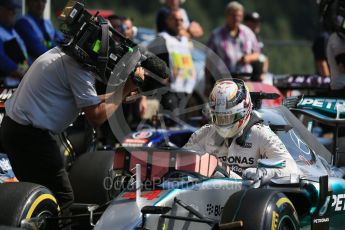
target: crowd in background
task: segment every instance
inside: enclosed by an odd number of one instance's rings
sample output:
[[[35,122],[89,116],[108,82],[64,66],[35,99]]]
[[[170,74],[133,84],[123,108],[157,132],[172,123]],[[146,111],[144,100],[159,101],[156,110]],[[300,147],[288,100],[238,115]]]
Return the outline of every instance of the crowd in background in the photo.
[[[114,120],[121,126],[130,125],[136,130],[135,123],[159,113],[166,113],[173,118],[182,118],[188,111],[188,104],[195,92],[201,88],[193,55],[193,39],[202,37],[204,33],[203,26],[189,17],[187,11],[181,7],[182,0],[162,0],[162,6],[157,13],[155,38],[143,47],[139,47],[141,52],[148,56],[154,54],[167,64],[170,72],[167,78],[159,81],[144,74],[149,71],[138,65],[122,85],[122,90],[112,89],[108,94],[107,89],[108,79],[103,73],[110,69],[102,68],[102,73],[85,67],[95,60],[107,65],[118,56],[110,54],[105,57],[103,46],[108,37],[102,36],[101,43],[98,36],[86,41],[94,44],[91,52],[98,53],[97,58],[81,64],[85,59],[79,60],[65,52],[61,47],[53,48],[64,40],[62,34],[55,28],[50,20],[44,19],[43,15],[46,5],[46,0],[26,0],[27,13],[17,20],[15,11],[22,7],[14,0],[0,0],[0,77],[6,87],[18,87],[13,95],[5,103],[6,115],[1,124],[0,135],[2,151],[7,153],[16,176],[19,180],[40,184],[50,189],[58,201],[61,208],[61,216],[70,216],[70,208],[74,200],[73,189],[65,167],[65,157],[75,151],[74,146],[61,135],[59,140],[66,143],[66,151],[62,157],[60,145],[55,138],[55,134],[66,133],[77,116],[86,118],[81,122],[95,127],[104,124],[98,131],[97,140],[85,141],[87,133],[83,131],[84,140],[86,145],[96,142],[102,148],[113,147],[122,127],[111,130]],[[244,80],[262,82],[268,70],[268,59],[261,51],[263,44],[259,39],[260,25],[260,16],[256,11],[245,15],[244,7],[236,1],[231,1],[224,7],[224,23],[213,30],[203,51],[206,55],[203,73],[205,88],[202,92],[204,98],[211,93],[209,104],[202,100],[201,105],[208,104],[211,113],[212,123],[195,132],[189,142],[198,151],[202,148],[202,152],[216,152],[218,158],[228,158],[248,156],[248,148],[254,162],[243,162],[230,170],[240,173],[246,179],[257,181],[261,178],[299,171],[294,161],[277,135],[252,114],[253,106],[249,91],[242,81],[216,80],[228,77],[244,78]],[[326,55],[320,55],[326,63],[317,63],[318,68],[328,66],[331,77],[331,91],[342,95],[345,87],[345,44],[339,34],[333,33],[328,37]],[[112,30],[111,36],[121,35],[138,43],[133,20],[130,16],[117,14],[107,17],[108,22],[116,31]],[[254,160],[265,157],[287,163],[284,172],[277,169],[259,171]],[[141,91],[140,83],[148,83],[155,92],[147,98]],[[242,136],[252,138],[249,148],[239,143]],[[102,25],[102,35],[106,27],[100,17],[96,18]],[[136,98],[136,102],[125,104],[132,96]],[[169,128],[164,121],[160,127],[165,130]],[[73,9],[68,17],[76,18],[73,12],[78,12]],[[104,83],[95,84],[96,76]],[[167,146],[174,146],[166,137]],[[256,132],[249,133],[250,129],[255,126]],[[233,155],[233,147],[240,151]],[[135,53],[132,48],[128,48],[128,53]],[[124,122],[117,117],[121,116],[128,121]],[[158,127],[151,118],[152,127]],[[116,49],[119,43],[113,42]],[[79,51],[77,46],[71,48]]]
[[[170,78],[165,82],[152,82],[152,84],[160,84],[168,89],[167,93],[154,100],[142,97],[135,103],[131,105],[124,105],[123,110],[130,122],[135,123],[141,119],[150,117],[159,110],[159,103],[165,109],[178,114],[183,114],[180,108],[184,108],[185,98],[191,96],[196,89],[201,87],[198,81],[198,73],[193,62],[193,39],[202,37],[204,33],[202,25],[188,16],[188,12],[180,6],[184,0],[162,0],[162,5],[156,16],[156,27],[157,37],[146,46],[147,50],[155,54],[168,64],[171,72]],[[236,1],[231,1],[225,7],[224,23],[212,31],[207,43],[205,69],[202,76],[206,86],[204,91],[207,98],[210,89],[218,78],[231,75],[235,77],[245,77],[252,81],[264,81],[269,68],[268,58],[262,53],[263,43],[259,38],[260,28],[260,15],[256,12],[245,13],[244,7]],[[50,20],[44,19],[43,15],[46,5],[46,0],[26,0],[27,13],[16,21],[16,9],[22,7],[12,0],[2,0],[0,4],[0,77],[4,85],[8,87],[15,87],[28,70],[30,65],[39,56],[55,46],[64,39],[62,34],[54,28]],[[323,76],[337,75],[338,84],[333,89],[342,89],[344,81],[343,73],[337,67],[338,63],[329,62],[326,52],[326,44],[331,34],[324,30],[316,40],[313,49],[317,73]],[[129,15],[122,15],[116,14],[108,17],[110,25],[116,30],[135,42],[139,42],[136,37],[137,31],[133,21]],[[332,47],[329,47],[328,56],[332,54]],[[100,91],[105,90],[104,86],[98,86]],[[333,70],[329,65],[334,65]]]
[[[6,1],[0,1],[0,76],[5,86],[16,86],[34,60],[39,56],[55,46],[58,42],[63,40],[63,36],[59,31],[55,29],[51,21],[43,18],[43,15],[46,4],[46,0],[26,0],[27,14],[16,20],[16,11],[22,7],[14,1]]]
[[[26,5],[27,13],[23,16],[17,19],[16,15],[17,9],[22,7],[14,1],[9,1],[5,0],[0,2],[0,10],[1,16],[0,20],[1,38],[0,36],[1,79],[6,80],[11,85],[15,85],[15,82],[9,82],[9,80],[20,80],[23,76],[32,62],[39,56],[63,40],[62,34],[54,28],[50,20],[44,19],[43,16],[46,4],[46,0],[27,0]],[[240,38],[238,39],[233,39],[237,47],[231,47],[232,40],[226,47],[215,47],[214,42],[214,33],[209,40],[208,45],[217,55],[222,57],[230,72],[245,72],[250,74],[253,70],[258,72],[267,71],[267,60],[264,68],[259,69],[248,66],[259,59],[258,52],[263,44],[257,41],[256,37],[260,31],[259,26],[260,17],[258,13],[247,14],[245,23],[254,33],[242,24],[244,8],[238,3],[234,2],[226,7],[226,24],[225,28],[229,28],[233,27],[231,36],[223,39]],[[187,11],[179,5],[185,1],[177,0],[162,0],[162,6],[157,13],[156,20],[156,30],[159,37],[163,32],[176,37],[190,39],[203,37],[204,32],[202,26],[197,22],[191,19],[188,15]],[[131,18],[126,15],[111,15],[108,19],[113,27],[130,39],[136,41],[136,29]],[[179,16],[177,24],[173,26],[174,22],[173,16],[177,11]],[[177,27],[178,31],[173,32],[171,27]],[[262,79],[256,73],[254,79]],[[260,56],[260,60],[264,60],[265,56]]]

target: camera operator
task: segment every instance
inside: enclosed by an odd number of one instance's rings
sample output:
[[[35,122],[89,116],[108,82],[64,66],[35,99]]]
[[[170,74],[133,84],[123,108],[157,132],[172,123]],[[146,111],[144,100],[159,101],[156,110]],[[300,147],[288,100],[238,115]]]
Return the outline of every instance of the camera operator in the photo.
[[[56,197],[63,213],[68,213],[69,206],[73,203],[73,193],[67,173],[64,166],[64,162],[58,146],[53,136],[60,133],[70,125],[80,112],[84,112],[87,119],[91,125],[96,126],[101,124],[118,108],[125,96],[136,90],[139,80],[144,81],[144,69],[137,66],[120,88],[106,95],[97,95],[94,84],[96,79],[102,79],[99,73],[86,68],[81,61],[60,46],[50,50],[39,57],[28,71],[14,94],[6,103],[6,115],[1,125],[0,136],[3,146],[9,158],[14,171],[19,180],[44,185],[52,191]],[[91,50],[103,49],[103,42],[101,47],[95,45]],[[97,66],[99,60],[96,55],[93,59]],[[103,39],[103,30],[101,30],[101,37],[94,44]]]
[[[328,1],[326,0],[321,0],[319,4],[320,4],[320,13],[324,28],[332,33],[328,39],[327,48],[327,60],[329,65],[331,77],[331,89],[330,96],[335,97],[344,97],[345,83],[345,30],[344,26],[345,20],[345,1],[341,0]]]

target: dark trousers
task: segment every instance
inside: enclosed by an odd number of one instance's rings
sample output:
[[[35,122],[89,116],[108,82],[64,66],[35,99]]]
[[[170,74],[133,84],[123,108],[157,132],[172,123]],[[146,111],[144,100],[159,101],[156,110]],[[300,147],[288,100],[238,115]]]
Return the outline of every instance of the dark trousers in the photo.
[[[72,189],[66,170],[65,170],[63,157],[60,151],[56,141],[51,133],[48,131],[32,127],[19,124],[7,116],[5,116],[1,125],[0,136],[3,147],[9,158],[14,172],[19,181],[36,183],[44,186],[51,190],[56,198],[62,211],[68,213],[68,207],[72,204],[74,199]]]

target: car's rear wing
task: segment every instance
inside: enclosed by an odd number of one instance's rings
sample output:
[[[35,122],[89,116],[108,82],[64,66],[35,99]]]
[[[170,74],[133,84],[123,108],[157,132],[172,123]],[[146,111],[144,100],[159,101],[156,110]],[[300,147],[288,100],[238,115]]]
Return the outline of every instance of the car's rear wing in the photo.
[[[329,90],[330,86],[330,78],[313,74],[292,74],[288,75],[278,75],[274,76],[273,81],[274,86],[281,90],[313,90],[322,91]]]
[[[334,127],[333,144],[333,151],[332,151],[335,156],[334,161],[335,165],[345,165],[345,154],[343,149],[338,149],[339,127],[345,127],[345,98],[343,99],[322,97],[304,96],[299,96],[297,97],[289,97],[284,100],[283,104],[288,107],[290,111],[296,115],[304,115],[316,121],[324,124],[330,126]]]
[[[299,96],[297,97],[289,97],[284,100],[283,104],[290,109],[293,113],[298,114],[303,114],[317,121],[325,124],[330,126],[341,127],[345,126],[345,99],[340,99],[324,97],[304,96]]]

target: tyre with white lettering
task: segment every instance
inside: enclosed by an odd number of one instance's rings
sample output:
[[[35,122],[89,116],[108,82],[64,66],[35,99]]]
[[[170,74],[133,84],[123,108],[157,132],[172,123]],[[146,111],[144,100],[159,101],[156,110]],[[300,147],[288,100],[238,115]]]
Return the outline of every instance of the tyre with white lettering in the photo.
[[[251,189],[247,190],[243,190],[236,193],[231,196],[224,207],[221,218],[221,225],[235,221],[243,221],[243,229],[246,230],[253,230],[251,229],[264,230],[268,229],[277,230],[296,230],[300,229],[300,226],[296,210],[290,200],[282,193],[267,189]]]
[[[22,220],[26,219],[44,217],[48,217],[57,216],[59,212],[59,207],[55,198],[50,191],[46,188],[40,185],[30,183],[22,182],[16,183],[8,183],[0,184],[0,206],[2,211],[0,211],[0,224],[8,226],[19,227]],[[51,225],[49,229],[54,228]]]

